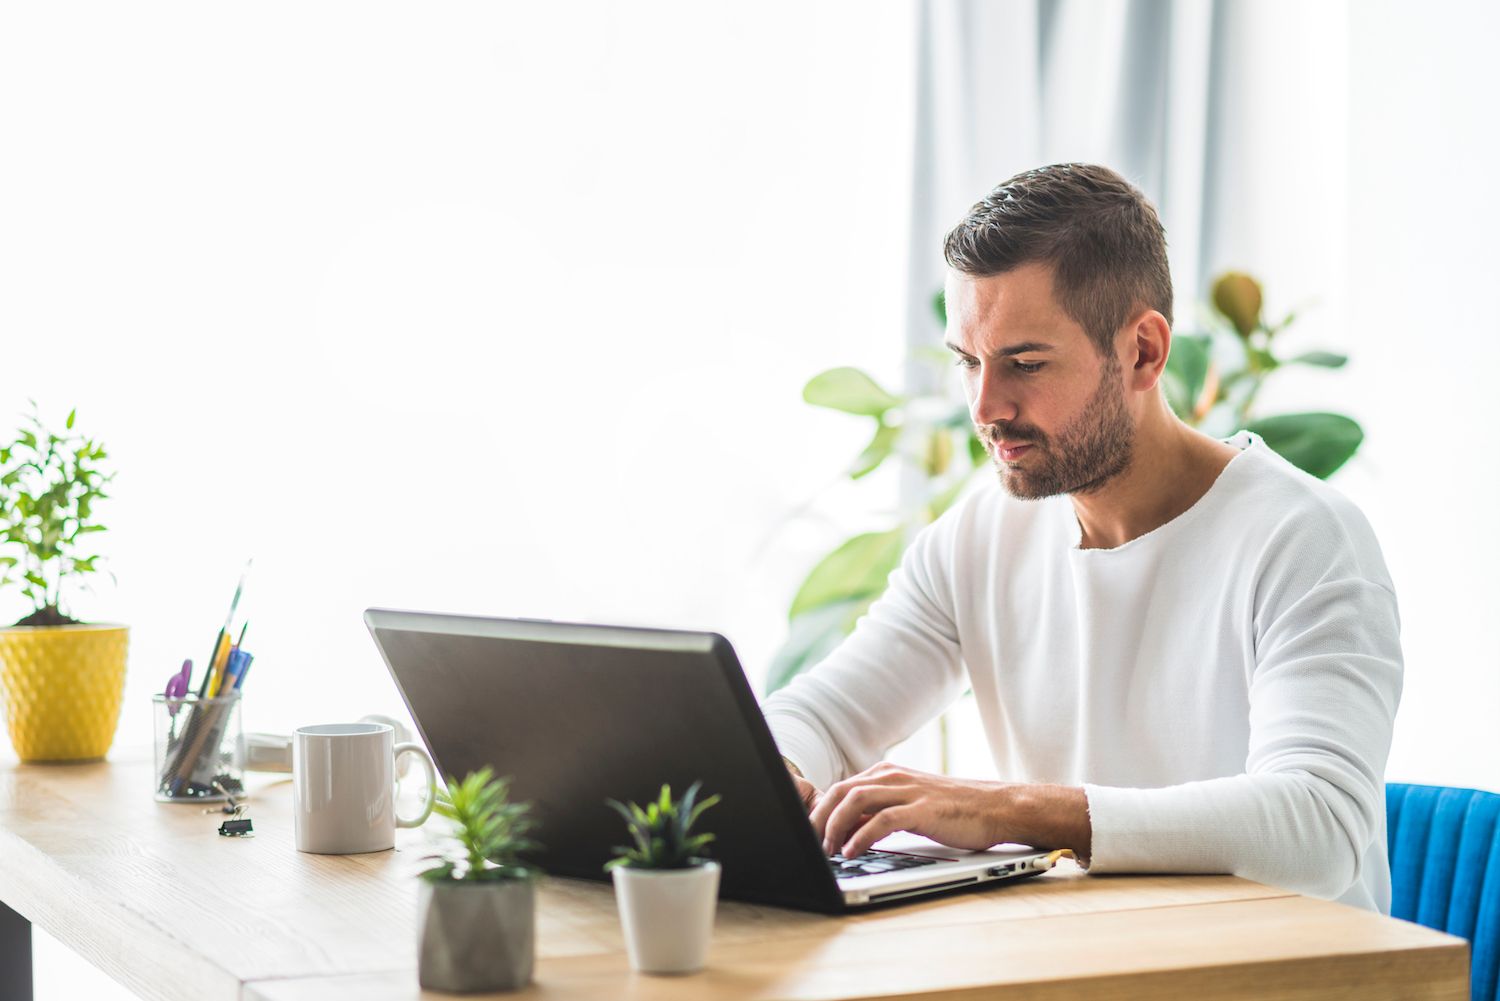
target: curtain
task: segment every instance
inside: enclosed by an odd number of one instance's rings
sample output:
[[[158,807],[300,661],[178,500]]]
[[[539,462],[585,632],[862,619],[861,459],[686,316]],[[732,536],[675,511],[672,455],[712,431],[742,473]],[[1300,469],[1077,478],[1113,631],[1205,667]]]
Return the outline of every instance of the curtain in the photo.
[[[1166,229],[1177,297],[1176,323],[1189,323],[1213,273],[1228,267],[1255,268],[1265,279],[1284,278],[1283,288],[1333,301],[1343,283],[1343,260],[1327,250],[1341,242],[1345,222],[1347,7],[1341,3],[1305,5],[1272,0],[918,0],[913,184],[907,325],[909,346],[933,344],[940,336],[930,300],[943,281],[942,235],[991,188],[1022,169],[1063,161],[1098,162],[1118,170],[1155,204]],[[912,388],[924,388],[932,372],[910,362],[906,375]]]

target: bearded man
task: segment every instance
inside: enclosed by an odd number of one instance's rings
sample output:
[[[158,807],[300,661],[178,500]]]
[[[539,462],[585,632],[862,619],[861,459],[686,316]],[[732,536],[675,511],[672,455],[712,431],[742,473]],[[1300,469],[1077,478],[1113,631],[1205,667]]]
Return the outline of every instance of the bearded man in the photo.
[[[946,236],[948,344],[961,368],[972,420],[998,471],[998,482],[966,497],[915,538],[882,596],[835,653],[766,701],[763,712],[828,851],[852,857],[899,829],[967,850],[1008,842],[1073,849],[1091,872],[1225,872],[1388,913],[1390,900],[1383,776],[1403,676],[1396,599],[1376,538],[1359,510],[1337,491],[1289,464],[1248,431],[1216,441],[1179,421],[1159,388],[1172,340],[1172,289],[1163,230],[1152,205],[1119,175],[1099,166],[1066,164],[1022,173],[991,192]],[[885,752],[942,711],[972,687],[1001,782],[933,775],[881,762]]]

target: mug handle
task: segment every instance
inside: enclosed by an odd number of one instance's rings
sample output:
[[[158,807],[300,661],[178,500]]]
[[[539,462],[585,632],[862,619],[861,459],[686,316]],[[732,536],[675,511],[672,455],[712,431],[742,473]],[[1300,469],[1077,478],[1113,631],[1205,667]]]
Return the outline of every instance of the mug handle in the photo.
[[[409,753],[417,755],[427,775],[428,794],[422,812],[415,818],[396,817],[396,826],[400,828],[415,828],[420,826],[431,816],[436,798],[436,769],[425,748],[416,743],[399,743],[394,748],[394,756],[398,763],[402,754]]]

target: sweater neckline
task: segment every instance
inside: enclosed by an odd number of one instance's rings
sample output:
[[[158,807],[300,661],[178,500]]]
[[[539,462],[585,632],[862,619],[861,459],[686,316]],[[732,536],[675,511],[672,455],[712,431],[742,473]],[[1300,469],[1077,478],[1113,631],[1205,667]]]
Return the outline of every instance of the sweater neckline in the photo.
[[[1262,439],[1251,431],[1242,430],[1221,441],[1239,449],[1239,453],[1231,458],[1202,496],[1183,512],[1161,525],[1116,547],[1108,548],[1080,548],[1082,529],[1070,499],[1066,497],[1059,498],[1065,507],[1068,528],[1069,552],[1079,558],[1105,558],[1149,545],[1148,540],[1160,539],[1176,533],[1219,505],[1230,488],[1226,485],[1240,475],[1237,468],[1247,465],[1242,460],[1253,452],[1259,454],[1265,447]]]

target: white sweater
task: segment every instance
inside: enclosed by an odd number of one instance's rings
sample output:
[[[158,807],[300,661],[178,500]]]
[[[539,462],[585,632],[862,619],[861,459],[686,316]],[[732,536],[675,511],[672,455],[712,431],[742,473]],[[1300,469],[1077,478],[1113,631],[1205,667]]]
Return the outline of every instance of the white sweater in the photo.
[[[1079,549],[1080,529],[1069,498],[1017,501],[996,484],[970,495],[916,537],[884,593],[834,654],[764,702],[765,716],[781,751],[819,788],[869,767],[972,686],[998,773],[1005,780],[1083,785],[1092,825],[1092,872],[1226,872],[1288,889],[1383,911],[1390,910],[1383,777],[1402,680],[1397,604],[1376,539],[1361,512],[1338,492],[1286,462],[1252,434],[1242,431],[1228,442],[1241,449],[1198,503],[1170,522],[1115,549]]]

